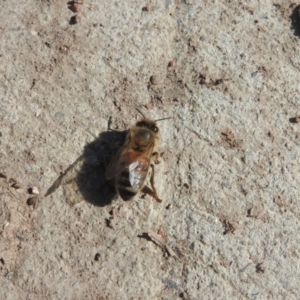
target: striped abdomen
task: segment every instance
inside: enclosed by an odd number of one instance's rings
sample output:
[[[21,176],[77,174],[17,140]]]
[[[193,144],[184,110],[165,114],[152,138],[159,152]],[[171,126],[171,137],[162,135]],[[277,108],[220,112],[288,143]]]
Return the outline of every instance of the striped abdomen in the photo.
[[[148,172],[149,166],[149,161],[144,158],[139,157],[139,159],[133,163],[132,163],[121,172],[116,178],[116,185],[117,191],[123,200],[128,200],[134,197],[139,191],[143,186]]]

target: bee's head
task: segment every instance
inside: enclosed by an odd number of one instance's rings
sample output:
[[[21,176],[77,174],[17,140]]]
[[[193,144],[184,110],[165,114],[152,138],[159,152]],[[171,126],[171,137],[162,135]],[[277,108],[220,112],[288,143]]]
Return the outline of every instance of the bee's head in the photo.
[[[152,121],[147,119],[143,119],[139,121],[136,124],[137,127],[141,127],[146,128],[151,131],[155,133],[158,133],[159,130],[155,122],[156,121]]]

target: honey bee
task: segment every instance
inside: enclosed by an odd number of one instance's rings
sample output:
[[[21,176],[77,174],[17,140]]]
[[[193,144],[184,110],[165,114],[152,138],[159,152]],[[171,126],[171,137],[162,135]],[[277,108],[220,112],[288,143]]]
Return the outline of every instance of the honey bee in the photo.
[[[153,162],[158,163],[158,154],[157,150],[159,139],[158,135],[159,129],[155,123],[160,120],[153,121],[148,119],[143,119],[139,121],[128,131],[124,145],[120,149],[110,163],[105,174],[106,181],[114,180],[116,191],[121,197],[125,201],[129,200],[135,196],[140,191],[148,194],[154,198],[157,202],[163,202],[158,196],[154,184],[154,169]],[[152,189],[145,185],[145,181],[149,172],[150,166],[152,169],[150,183]]]

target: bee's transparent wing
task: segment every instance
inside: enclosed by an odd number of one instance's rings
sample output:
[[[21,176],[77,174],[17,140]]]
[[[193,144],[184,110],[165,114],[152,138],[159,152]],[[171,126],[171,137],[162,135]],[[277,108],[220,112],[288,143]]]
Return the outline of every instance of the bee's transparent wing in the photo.
[[[142,187],[147,175],[150,163],[150,158],[154,147],[154,143],[151,143],[146,150],[142,153],[137,152],[132,150],[129,146],[130,144],[130,140],[126,140],[125,144],[121,148],[113,159],[109,165],[105,176],[106,180],[110,180],[114,178],[127,168],[128,170],[130,183],[133,189],[137,190]]]
[[[105,173],[105,179],[109,181],[110,180],[111,180],[121,173],[124,169],[128,167],[130,162],[129,157],[127,157],[128,153],[129,145],[129,140],[126,140],[122,147],[120,148],[109,164]]]
[[[134,190],[138,190],[142,188],[148,173],[149,166],[150,162],[149,158],[145,156],[139,156],[133,163],[129,165],[129,179],[131,186]]]

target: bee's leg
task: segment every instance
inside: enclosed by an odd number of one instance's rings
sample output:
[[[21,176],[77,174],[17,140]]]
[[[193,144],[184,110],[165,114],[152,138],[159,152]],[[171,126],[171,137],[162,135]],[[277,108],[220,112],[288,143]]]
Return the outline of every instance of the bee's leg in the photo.
[[[150,179],[150,183],[152,188],[152,191],[148,186],[144,186],[142,190],[142,192],[146,193],[153,197],[156,201],[161,202],[163,201],[158,197],[157,192],[154,186],[154,167],[155,166],[151,165],[152,171]]]
[[[157,202],[162,202],[162,200],[158,198],[157,194],[150,188],[148,186],[144,186],[142,190],[141,191],[141,192],[149,195],[154,198]]]
[[[152,158],[155,160],[153,160],[155,164],[159,164],[161,162],[158,160],[160,156],[158,152],[153,152],[152,154]]]

